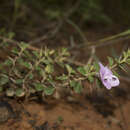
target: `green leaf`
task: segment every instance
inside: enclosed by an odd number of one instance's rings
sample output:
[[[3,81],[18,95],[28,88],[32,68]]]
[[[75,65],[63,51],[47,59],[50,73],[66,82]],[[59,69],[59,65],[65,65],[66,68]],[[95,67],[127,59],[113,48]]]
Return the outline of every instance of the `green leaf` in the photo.
[[[54,84],[54,81],[51,75],[49,75],[47,79],[47,80],[50,84]]]
[[[96,83],[97,87],[102,88],[103,85],[102,84],[100,80],[96,78]]]
[[[109,66],[112,66],[114,62],[113,59],[114,58],[108,57]]]
[[[93,76],[88,76],[88,79],[91,84],[94,80]]]
[[[18,97],[23,97],[25,95],[25,91],[21,88],[17,88],[15,92],[15,95]]]
[[[18,61],[18,63],[22,65],[24,64],[24,60],[20,58],[16,60]]]
[[[64,75],[56,77],[57,80],[67,80],[69,77],[63,74]]]
[[[15,36],[15,33],[13,32],[9,32],[8,34],[8,38],[11,39]]]
[[[38,58],[39,58],[39,53],[36,51],[32,51],[33,54]]]
[[[87,73],[91,72],[91,65],[89,63],[86,67],[85,65],[86,74]]]
[[[124,51],[123,54],[124,58],[127,58],[128,56],[127,52]]]
[[[43,49],[41,48],[40,50],[39,57],[42,57],[43,55]]]
[[[25,50],[24,53],[24,57],[29,58],[33,58],[31,53],[27,50]]]
[[[23,50],[25,50],[28,46],[29,48],[29,44],[22,42],[19,44],[19,47]]]
[[[53,61],[51,57],[48,57],[47,59],[49,63],[53,63]],[[44,60],[45,60],[45,59],[44,58]]]
[[[13,64],[12,60],[8,59],[6,61],[5,59],[4,65],[11,66]]]
[[[122,64],[123,65],[119,65],[119,66],[123,71],[127,73],[127,71],[124,65]]]
[[[34,77],[32,73],[28,75],[28,77],[30,80],[34,78],[32,77]]]
[[[42,69],[40,66],[36,66],[35,68],[37,71],[41,71]]]
[[[129,57],[130,57],[130,50],[129,48],[127,52]]]
[[[23,62],[22,65],[29,69],[31,69],[32,68],[32,64],[28,62]]]
[[[14,83],[18,84],[22,84],[23,83],[23,79],[18,79],[14,81],[16,82]]]
[[[47,60],[49,59],[44,59],[42,62],[47,65],[51,63]]]
[[[45,71],[48,73],[52,73],[54,70],[53,65],[49,64],[45,67]]]
[[[77,93],[81,93],[82,91],[82,86],[80,82],[76,82],[76,86],[74,87],[74,91]]]
[[[79,67],[77,68],[78,72],[79,72],[83,75],[86,75],[86,69],[83,67]]]
[[[58,116],[57,121],[59,122],[57,123],[62,123],[64,119],[63,118],[62,116]]]
[[[7,77],[6,75],[0,78],[0,84],[1,86],[7,84],[9,81],[8,75]]]
[[[13,97],[15,93],[14,90],[15,89],[9,88],[6,90],[6,95],[9,97]]]
[[[77,82],[75,81],[71,81],[70,84],[71,87],[75,87]]]
[[[81,93],[82,89],[82,87],[81,82],[71,81],[70,84],[71,88],[72,86],[74,90],[76,93]]]
[[[0,92],[3,92],[3,88],[4,87],[0,86]]]
[[[45,47],[44,53],[45,57],[48,57],[49,55],[49,49],[48,49]]]
[[[33,93],[32,94],[36,93],[36,90],[34,88],[30,87],[29,88],[29,93]]]
[[[49,55],[51,55],[55,53],[55,50],[50,50],[49,53]]]
[[[19,53],[19,52],[18,48],[14,47],[11,51],[13,53],[18,55]]]
[[[46,87],[45,86],[44,91],[45,95],[52,95],[55,89],[54,87],[50,86]]]
[[[2,70],[2,69],[4,65],[5,64],[0,64],[0,70]]]
[[[97,71],[95,72],[99,72],[100,67],[99,66],[98,62],[94,62],[93,67],[94,65],[94,69]]]
[[[70,65],[66,64],[66,68],[69,74],[75,73],[75,72]]]
[[[43,91],[45,86],[43,84],[39,83],[34,83],[34,84],[36,91]]]
[[[119,79],[120,75],[115,71],[112,71],[114,75],[118,77]]]
[[[47,74],[46,75],[45,71],[41,68],[38,73],[41,74],[39,75],[45,78]]]
[[[126,63],[130,65],[130,59],[127,59]]]
[[[61,52],[63,56],[69,56],[70,55],[67,48],[62,48]]]

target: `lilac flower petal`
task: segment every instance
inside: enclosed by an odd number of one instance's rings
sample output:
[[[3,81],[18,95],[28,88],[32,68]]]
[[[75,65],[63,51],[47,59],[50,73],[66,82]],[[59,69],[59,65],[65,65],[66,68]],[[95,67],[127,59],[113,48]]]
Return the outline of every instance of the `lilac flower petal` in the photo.
[[[111,78],[111,82],[110,82],[112,87],[115,87],[119,85],[120,83],[119,79],[114,75],[112,75]]]
[[[106,84],[105,87],[110,90],[112,88],[110,84]]]
[[[99,61],[100,70],[100,74],[102,77],[105,73],[105,68]]]
[[[112,72],[108,67],[104,66],[100,63],[99,64],[100,68],[100,72],[98,73],[100,73],[100,77],[103,84],[107,89],[112,89],[110,88],[115,87],[119,85],[120,83],[118,77],[115,76],[115,74],[114,76]]]
[[[101,79],[101,80],[103,84],[107,89],[111,89],[111,87],[112,87],[110,82],[109,75],[104,77]]]
[[[105,67],[105,74],[112,74],[112,71],[107,67]]]

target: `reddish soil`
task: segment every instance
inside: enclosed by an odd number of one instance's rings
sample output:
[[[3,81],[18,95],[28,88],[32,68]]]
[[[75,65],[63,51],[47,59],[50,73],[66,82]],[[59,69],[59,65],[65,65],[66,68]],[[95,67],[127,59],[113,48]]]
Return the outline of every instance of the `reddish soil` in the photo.
[[[89,96],[79,96],[76,98],[77,102],[68,102],[64,100],[59,100],[48,99],[48,103],[46,104],[45,102],[39,101],[41,102],[34,101],[19,103],[13,100],[9,100],[9,102],[12,106],[15,112],[19,113],[19,116],[15,119],[10,119],[6,122],[0,125],[0,130],[129,130],[130,128],[130,116],[130,101],[129,103],[130,97],[125,90],[126,89],[119,88],[115,88],[115,90],[109,91],[104,93],[100,92],[98,96],[93,94]],[[47,122],[47,128],[40,129],[36,128],[40,126],[43,124],[43,127],[45,122]],[[128,85],[128,83],[124,83],[120,86],[122,87]],[[112,92],[114,96],[111,97]],[[122,95],[122,93],[124,94],[126,95]]]

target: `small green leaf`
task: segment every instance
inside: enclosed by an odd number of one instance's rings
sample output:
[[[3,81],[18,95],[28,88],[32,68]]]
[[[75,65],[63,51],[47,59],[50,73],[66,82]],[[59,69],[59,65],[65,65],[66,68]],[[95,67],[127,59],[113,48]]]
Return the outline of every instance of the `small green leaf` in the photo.
[[[24,64],[24,60],[20,58],[18,59],[17,60],[20,65],[22,65]]]
[[[29,88],[29,93],[33,93],[32,94],[36,93],[36,90],[34,88],[30,87]]]
[[[34,78],[32,77],[34,77],[32,73],[31,72],[28,76],[28,77],[30,80]]]
[[[35,68],[37,71],[41,71],[42,70],[40,66],[36,66]]]
[[[130,59],[127,59],[126,63],[130,65]]]
[[[70,84],[71,87],[75,87],[76,85],[76,81],[71,81]]]
[[[25,95],[25,91],[21,88],[17,88],[15,92],[15,95],[18,97],[23,97]]]
[[[39,83],[34,83],[34,84],[36,91],[43,91],[45,86],[43,84]]]
[[[44,59],[42,62],[47,65],[51,63],[47,60],[49,59]]]
[[[43,55],[43,49],[41,48],[40,50],[39,57],[42,57]]]
[[[32,67],[32,64],[28,62],[23,62],[23,64],[22,65],[29,69],[33,68]]]
[[[15,33],[13,32],[9,32],[8,34],[8,38],[11,39],[15,36]]]
[[[93,76],[88,76],[88,79],[91,84],[94,80]]]
[[[123,65],[119,65],[119,66],[123,71],[127,73],[127,71],[124,65],[122,64]]]
[[[23,79],[18,79],[14,81],[16,82],[14,83],[18,84],[22,84],[23,83]]]
[[[96,69],[96,73],[97,71],[98,73],[100,68],[98,62],[94,62],[93,66],[94,64],[94,67],[95,71]]]
[[[2,70],[2,69],[4,65],[5,64],[0,64],[0,70]]]
[[[115,71],[112,71],[114,75],[118,77],[119,79],[120,75]]]
[[[129,57],[130,57],[130,50],[129,48],[127,52]]]
[[[79,67],[77,68],[78,72],[79,72],[83,75],[86,75],[86,69],[83,67]]]
[[[51,57],[48,57],[47,59],[49,63],[53,63],[53,61]],[[45,59],[44,58],[44,60],[45,60]]]
[[[44,91],[45,95],[52,95],[55,89],[54,87],[50,86],[46,87],[45,86]]]
[[[49,51],[45,46],[45,50],[44,53],[45,57],[48,57],[49,55]]]
[[[11,66],[13,64],[12,60],[8,59],[6,61],[5,59],[4,65]]]
[[[40,76],[45,77],[46,77],[46,74],[44,70],[42,69],[40,70],[39,71]]]
[[[19,47],[23,50],[25,50],[28,46],[29,48],[29,44],[22,42],[19,44]]]
[[[15,89],[9,88],[6,90],[6,95],[9,97],[13,97],[15,93],[14,90]]]
[[[74,90],[76,93],[81,93],[82,89],[82,87],[81,82],[71,81],[70,84],[71,88],[72,86]]]
[[[29,58],[33,58],[31,53],[27,50],[25,50],[24,53],[24,57]]]
[[[57,80],[67,80],[68,78],[69,77],[63,74],[64,75],[56,77]]]
[[[58,120],[57,118],[58,123],[62,123],[63,121],[63,117],[62,116],[58,116]]]
[[[66,68],[69,74],[75,73],[75,72],[70,65],[66,64]]]
[[[4,87],[0,86],[0,92],[3,92],[3,88]]]
[[[50,50],[49,53],[49,55],[51,55],[55,53],[55,50]]]
[[[45,67],[45,71],[48,73],[52,73],[54,70],[53,65],[49,64]]]
[[[97,87],[102,88],[103,85],[102,84],[100,80],[96,78],[96,83]]]
[[[18,55],[19,53],[19,52],[18,48],[14,47],[11,51],[13,53]]]
[[[50,84],[54,84],[54,81],[51,75],[49,75],[47,79],[47,80]]]
[[[74,86],[74,91],[77,93],[81,93],[82,91],[82,86],[80,82],[77,82],[75,88]]]
[[[124,51],[123,54],[124,58],[127,58],[128,56],[127,52]]]
[[[61,52],[63,56],[69,56],[70,55],[67,48],[62,48]]]
[[[89,64],[86,66],[85,67],[86,73],[89,73],[91,71],[90,67],[91,69],[91,65]]]
[[[112,66],[114,62],[113,59],[114,58],[108,57],[109,65],[110,66]]]
[[[39,58],[39,53],[36,51],[32,51],[33,54],[38,58]]]
[[[6,75],[0,78],[0,85],[4,85],[8,83],[9,81],[8,75],[7,77]]]

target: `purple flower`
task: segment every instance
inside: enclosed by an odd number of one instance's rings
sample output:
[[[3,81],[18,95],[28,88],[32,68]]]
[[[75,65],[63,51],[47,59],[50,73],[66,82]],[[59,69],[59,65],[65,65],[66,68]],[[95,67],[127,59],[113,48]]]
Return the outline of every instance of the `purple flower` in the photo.
[[[100,72],[100,77],[103,84],[107,89],[112,89],[110,88],[115,87],[119,85],[119,83],[120,83],[118,78],[114,75],[113,74],[111,70],[106,66],[103,66],[99,61],[100,70],[99,74]]]

